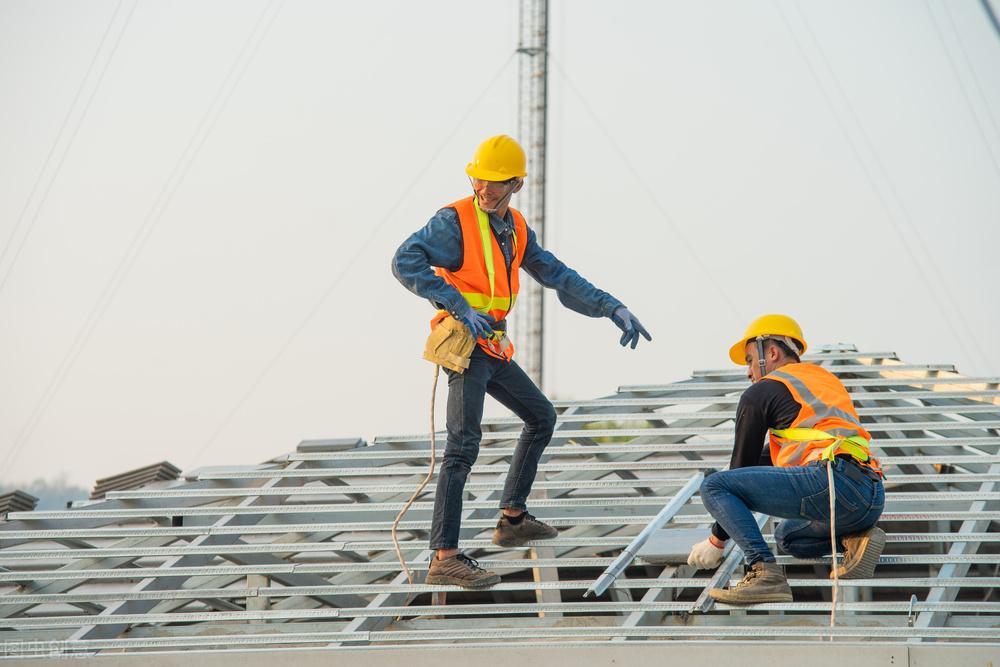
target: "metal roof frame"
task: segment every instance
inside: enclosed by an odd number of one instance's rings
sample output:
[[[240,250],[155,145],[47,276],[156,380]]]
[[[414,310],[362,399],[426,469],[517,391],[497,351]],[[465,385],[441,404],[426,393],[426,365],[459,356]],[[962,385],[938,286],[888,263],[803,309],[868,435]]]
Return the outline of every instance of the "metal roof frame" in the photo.
[[[303,442],[296,451],[256,466],[202,468],[137,489],[109,491],[104,499],[57,511],[13,512],[0,525],[0,634],[4,657],[161,655],[164,650],[200,657],[249,650],[402,651],[431,646],[490,647],[516,626],[521,646],[670,642],[678,645],[706,640],[742,645],[748,637],[786,645],[830,639],[846,646],[857,641],[914,647],[936,644],[1000,647],[1000,531],[1000,378],[963,377],[949,364],[904,364],[892,352],[864,352],[839,344],[806,356],[844,379],[889,471],[886,512],[889,540],[875,579],[842,581],[837,628],[827,628],[831,582],[825,577],[829,559],[778,558],[787,567],[797,602],[741,608],[711,603],[706,590],[735,576],[742,556],[734,547],[717,573],[696,573],[686,566],[654,566],[619,556],[656,515],[666,516],[666,527],[709,526],[699,497],[677,496],[691,476],[727,465],[736,401],[747,383],[738,370],[696,370],[688,381],[623,388],[597,400],[554,401],[560,418],[529,503],[534,513],[561,528],[556,540],[512,549],[494,547],[487,538],[520,422],[510,417],[485,419],[481,453],[466,490],[461,546],[506,577],[497,587],[477,592],[421,583],[432,553],[425,547],[434,490],[431,484],[400,526],[403,551],[418,581],[411,585],[400,571],[388,533],[393,517],[426,471],[429,434]],[[582,598],[596,577],[617,562],[619,575],[599,598]],[[769,541],[774,523],[760,517]],[[675,512],[660,513],[676,497]]]

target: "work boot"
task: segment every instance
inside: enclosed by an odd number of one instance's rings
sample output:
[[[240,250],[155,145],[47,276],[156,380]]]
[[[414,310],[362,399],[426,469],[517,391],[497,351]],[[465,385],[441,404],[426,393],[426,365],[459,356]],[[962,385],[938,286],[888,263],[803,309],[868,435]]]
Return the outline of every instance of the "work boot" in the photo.
[[[872,577],[882,551],[886,541],[886,534],[876,525],[864,532],[842,537],[844,548],[843,564],[837,568],[837,577],[843,579],[863,579]],[[833,579],[833,573],[829,576]]]
[[[524,512],[517,524],[511,522],[509,517],[502,513],[498,522],[491,541],[496,545],[504,547],[511,547],[522,546],[530,541],[550,539],[558,537],[558,530],[539,521],[528,512]]]
[[[434,557],[425,580],[426,584],[441,585],[455,585],[475,589],[488,587],[500,583],[500,576],[493,572],[481,568],[476,560],[461,553],[442,560]]]
[[[781,567],[773,562],[758,561],[752,565],[751,569],[739,583],[727,590],[716,588],[711,589],[709,593],[712,598],[719,602],[730,604],[752,604],[770,602],[791,602],[793,598],[792,593]]]

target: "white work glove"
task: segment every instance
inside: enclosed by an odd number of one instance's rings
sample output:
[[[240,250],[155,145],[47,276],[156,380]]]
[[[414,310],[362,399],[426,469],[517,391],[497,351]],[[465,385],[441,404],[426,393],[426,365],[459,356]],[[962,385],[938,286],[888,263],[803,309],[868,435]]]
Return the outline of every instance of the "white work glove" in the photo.
[[[691,550],[687,562],[691,566],[701,570],[715,569],[719,566],[723,559],[724,549],[715,546],[709,538],[694,545]]]

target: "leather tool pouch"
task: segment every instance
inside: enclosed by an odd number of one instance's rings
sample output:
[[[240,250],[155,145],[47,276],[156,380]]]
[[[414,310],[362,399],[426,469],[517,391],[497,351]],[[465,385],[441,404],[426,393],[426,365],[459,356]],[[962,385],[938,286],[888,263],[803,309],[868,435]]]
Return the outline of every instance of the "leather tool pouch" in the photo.
[[[433,329],[427,340],[423,357],[429,361],[462,374],[469,366],[469,360],[477,342],[463,324],[449,315]]]

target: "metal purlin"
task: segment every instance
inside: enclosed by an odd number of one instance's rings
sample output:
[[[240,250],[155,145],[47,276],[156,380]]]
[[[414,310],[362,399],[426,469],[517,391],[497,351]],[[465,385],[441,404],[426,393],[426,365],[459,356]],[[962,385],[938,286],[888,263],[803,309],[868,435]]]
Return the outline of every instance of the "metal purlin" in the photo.
[[[471,641],[486,645],[498,636],[493,631],[466,629],[457,615],[545,614],[522,631],[526,643],[565,642],[577,638],[608,641],[759,637],[788,641],[818,633],[814,627],[789,629],[766,624],[766,615],[729,616],[732,609],[721,604],[702,611],[727,618],[725,625],[702,624],[692,615],[692,628],[658,624],[661,614],[687,614],[693,604],[666,599],[680,591],[725,582],[724,569],[711,578],[690,578],[683,568],[664,568],[657,578],[625,578],[615,583],[623,591],[646,591],[639,601],[560,602],[560,594],[578,596],[593,583],[572,573],[613,563],[607,552],[621,550],[694,473],[729,462],[721,458],[738,394],[746,385],[730,371],[704,371],[681,383],[622,388],[618,394],[591,401],[556,402],[562,415],[537,487],[550,495],[536,504],[544,518],[565,529],[542,558],[519,559],[532,548],[504,550],[511,557],[482,559],[506,572],[545,571],[552,580],[503,582],[494,589],[498,595],[534,593],[543,603],[462,604],[461,589],[404,584],[394,579],[389,542],[377,536],[421,469],[404,463],[424,457],[426,437],[389,436],[357,450],[327,453],[296,452],[255,468],[204,469],[167,488],[115,492],[105,501],[63,512],[14,513],[0,530],[0,611],[6,618],[5,640],[24,632],[53,639],[61,652],[137,651],[176,648],[200,651],[250,646],[329,645],[337,649],[388,641],[401,643]],[[881,568],[942,565],[936,576],[842,581],[849,590],[927,590],[926,601],[842,602],[840,612],[888,625],[868,628],[837,627],[838,638],[864,637],[899,642],[949,639],[997,643],[1000,603],[974,604],[953,599],[961,588],[987,591],[1000,586],[1000,577],[970,576],[971,564],[1000,564],[1000,553],[976,553],[980,546],[1000,539],[989,527],[1000,515],[996,509],[1000,471],[1000,392],[996,378],[961,378],[947,365],[904,365],[891,353],[864,353],[843,345],[809,356],[845,378],[878,442],[892,449],[890,485],[945,481],[966,485],[957,491],[889,491],[887,520],[917,522],[964,521],[958,533],[891,533],[889,544],[950,544],[946,554],[883,555]],[[466,507],[462,547],[494,550],[477,532],[492,527],[490,496],[499,490],[517,431],[515,419],[486,420],[482,452],[467,490],[480,496]],[[622,615],[621,625],[571,628],[549,627],[561,613]],[[755,606],[755,612],[796,613],[811,624],[830,610],[826,602]],[[460,595],[449,607],[400,606],[408,597],[445,590]],[[402,545],[417,568],[425,550],[417,543],[430,522],[419,518],[402,526],[414,536]],[[331,631],[262,631],[246,623],[309,620]],[[401,630],[391,625],[396,617],[420,614],[439,617],[434,630]],[[674,516],[669,525],[708,525],[694,497]],[[204,623],[203,637],[170,636],[171,623]],[[795,591],[820,591],[830,585],[828,580],[792,577]],[[579,429],[606,420],[647,423],[651,428]],[[945,627],[966,617],[958,612],[977,613],[994,627]],[[82,615],[48,614],[49,604],[76,605]],[[609,434],[628,438],[621,445],[599,444],[594,438]],[[131,576],[143,579],[128,590],[109,589]],[[163,637],[142,637],[144,625],[156,625]],[[823,559],[799,560],[780,555],[779,563],[824,563]],[[935,503],[944,506],[903,511],[911,503]],[[944,464],[959,472],[938,473],[930,464]],[[246,585],[250,581],[273,579],[280,585]],[[914,627],[887,627],[911,618]],[[115,638],[128,627],[137,636]],[[426,500],[414,510],[428,513]]]

